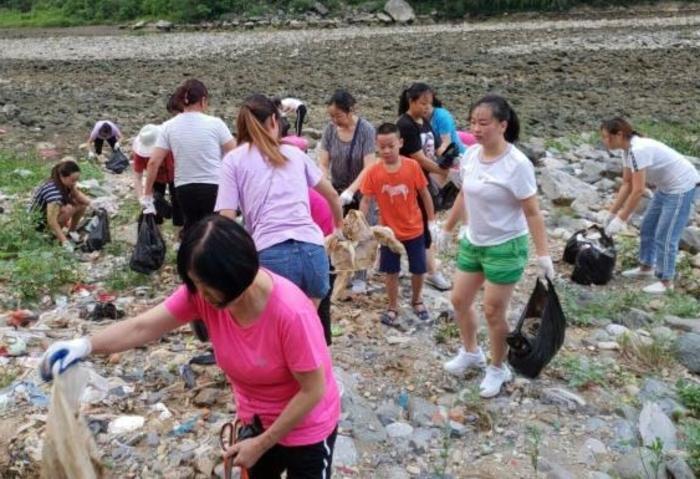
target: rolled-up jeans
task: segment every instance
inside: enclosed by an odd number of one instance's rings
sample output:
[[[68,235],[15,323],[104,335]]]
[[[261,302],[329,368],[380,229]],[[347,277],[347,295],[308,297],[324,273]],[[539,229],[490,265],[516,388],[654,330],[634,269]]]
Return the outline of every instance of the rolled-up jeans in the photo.
[[[673,194],[655,192],[644,215],[641,226],[640,252],[639,257],[641,265],[654,267],[657,278],[664,280],[673,280],[675,276],[675,263],[681,237],[694,209],[696,187],[683,193]]]
[[[319,245],[290,239],[259,251],[259,259],[262,266],[289,280],[301,289],[305,294],[311,298],[320,300],[324,298],[330,289],[329,280],[329,261],[323,246]]]

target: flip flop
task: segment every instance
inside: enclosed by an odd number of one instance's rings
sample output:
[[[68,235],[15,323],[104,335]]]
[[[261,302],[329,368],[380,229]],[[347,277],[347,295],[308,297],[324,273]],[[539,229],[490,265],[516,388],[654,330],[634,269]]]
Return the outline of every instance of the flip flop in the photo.
[[[389,309],[380,314],[380,322],[385,325],[390,327],[399,328],[400,326],[398,320],[398,311],[391,309]]]
[[[413,310],[419,320],[424,321],[428,321],[431,319],[430,315],[428,311],[425,307],[422,301],[418,302],[412,304]]]

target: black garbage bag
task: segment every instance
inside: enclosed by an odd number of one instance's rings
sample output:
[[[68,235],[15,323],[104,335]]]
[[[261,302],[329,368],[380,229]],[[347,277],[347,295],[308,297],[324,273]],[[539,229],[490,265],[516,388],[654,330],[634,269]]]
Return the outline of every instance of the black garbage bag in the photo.
[[[155,214],[143,214],[139,217],[138,226],[138,235],[137,242],[129,263],[131,269],[137,272],[148,274],[158,270],[164,264],[166,250],[166,246],[156,223]]]
[[[604,229],[596,224],[589,228],[578,231],[568,240],[564,252],[564,261],[575,265],[571,278],[574,282],[584,285],[594,284],[599,285],[604,285],[612,278],[616,260],[616,250],[613,239],[605,233]]]
[[[455,184],[450,181],[441,188],[431,179],[429,185],[429,189],[434,206],[435,211],[441,211],[448,210],[453,207],[454,202],[458,195],[460,190]]]
[[[514,331],[508,334],[506,341],[509,346],[508,361],[515,371],[527,377],[536,378],[556,354],[564,342],[566,326],[566,319],[552,282],[548,279],[544,282],[539,278]]]
[[[80,246],[83,252],[90,252],[102,250],[105,245],[111,241],[111,237],[109,223],[109,216],[107,212],[104,208],[100,208],[93,213],[92,217],[79,228],[87,233],[84,243]]]
[[[156,191],[153,196],[154,202],[154,206],[156,210],[157,215],[161,218],[170,219],[172,218],[172,213],[173,209],[171,204],[160,192]]]
[[[116,174],[120,174],[129,167],[129,161],[125,154],[119,149],[117,149],[112,152],[110,159],[105,163],[105,167]]]

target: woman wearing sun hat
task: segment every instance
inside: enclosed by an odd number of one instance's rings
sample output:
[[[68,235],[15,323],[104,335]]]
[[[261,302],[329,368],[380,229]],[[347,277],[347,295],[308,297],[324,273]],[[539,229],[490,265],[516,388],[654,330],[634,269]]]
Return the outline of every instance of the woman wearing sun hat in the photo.
[[[151,156],[160,132],[160,126],[152,124],[146,124],[139,132],[132,145],[132,158],[134,174],[134,189],[138,200],[143,196],[143,173],[146,171],[148,162]],[[172,153],[168,152],[164,160],[159,167],[156,179],[153,187],[154,193],[164,198],[167,188],[172,206],[172,220],[174,226],[180,227],[184,224],[181,211],[174,190],[174,159]],[[157,215],[157,223],[162,223],[163,219],[160,215]]]

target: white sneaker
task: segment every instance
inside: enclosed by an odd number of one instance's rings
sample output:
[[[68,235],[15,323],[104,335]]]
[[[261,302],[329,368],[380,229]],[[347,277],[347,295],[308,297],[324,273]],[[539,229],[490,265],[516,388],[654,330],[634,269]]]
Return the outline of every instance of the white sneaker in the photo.
[[[368,291],[367,283],[363,280],[359,279],[355,279],[352,281],[352,285],[351,290],[353,294],[366,294]]]
[[[431,274],[427,274],[425,277],[425,282],[429,285],[440,291],[446,291],[452,288],[450,281],[446,279],[442,273],[438,271],[438,272]]]
[[[511,372],[507,365],[503,364],[501,368],[490,365],[486,368],[486,374],[480,385],[480,396],[483,398],[491,398],[497,396],[505,383],[512,381],[513,377]]]
[[[475,353],[468,352],[461,346],[456,356],[452,359],[444,363],[444,368],[448,373],[460,377],[464,375],[467,369],[473,368],[478,369],[482,369],[486,367],[486,358],[481,348]]]
[[[629,278],[649,278],[654,276],[654,269],[647,270],[643,270],[639,267],[631,269],[622,272],[622,276]]]
[[[649,294],[664,294],[668,292],[673,290],[673,286],[667,286],[662,282],[660,281],[644,287],[642,291]]]

